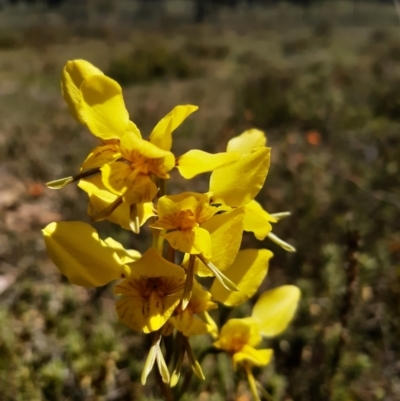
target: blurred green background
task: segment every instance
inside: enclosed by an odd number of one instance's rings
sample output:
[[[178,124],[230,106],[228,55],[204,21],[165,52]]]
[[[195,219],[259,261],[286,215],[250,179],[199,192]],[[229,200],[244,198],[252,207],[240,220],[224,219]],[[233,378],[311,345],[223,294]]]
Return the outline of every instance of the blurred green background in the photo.
[[[66,0],[59,5],[3,1],[0,16],[0,328],[0,401],[79,400],[117,401],[162,399],[152,375],[146,388],[139,383],[147,346],[145,337],[132,332],[116,319],[112,287],[90,290],[70,285],[46,256],[40,229],[53,220],[87,220],[87,197],[73,185],[57,192],[45,188],[45,182],[74,173],[97,140],[71,117],[60,92],[60,73],[67,60],[83,57],[123,84],[126,107],[146,138],[158,120],[178,104],[193,103],[201,108],[176,131],[174,146],[175,155],[192,148],[223,152],[229,138],[252,126],[265,130],[272,150],[272,163],[266,184],[257,198],[269,212],[292,211],[292,216],[279,223],[273,232],[297,247],[297,253],[289,255],[269,241],[257,243],[246,233],[243,247],[269,247],[275,254],[262,290],[289,283],[298,285],[304,294],[295,321],[283,335],[265,343],[276,351],[273,364],[254,373],[275,401],[400,400],[400,277],[400,23],[393,2],[343,1],[253,1],[216,5],[209,1]],[[183,400],[251,400],[244,375],[233,372],[228,357],[210,355],[204,359],[205,382],[192,381]],[[140,238],[107,223],[95,224],[104,239],[109,234],[130,247],[143,251],[150,242],[147,230]],[[208,190],[208,175],[187,183],[174,173],[170,191]],[[246,315],[251,305],[222,313],[223,318]],[[194,350],[199,351],[211,341],[201,337],[192,339]]]

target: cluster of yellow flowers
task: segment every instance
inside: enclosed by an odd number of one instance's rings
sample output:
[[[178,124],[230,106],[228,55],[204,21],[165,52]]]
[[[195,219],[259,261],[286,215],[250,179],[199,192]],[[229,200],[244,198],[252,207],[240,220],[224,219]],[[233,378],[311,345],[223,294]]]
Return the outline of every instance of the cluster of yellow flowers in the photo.
[[[256,383],[250,369],[252,365],[263,366],[270,362],[272,349],[256,349],[263,337],[275,336],[283,331],[293,317],[300,295],[298,287],[287,285],[263,293],[254,305],[251,317],[228,320],[220,330],[209,313],[221,303],[229,307],[240,305],[254,295],[266,276],[272,252],[266,249],[240,249],[243,231],[252,232],[259,241],[268,237],[290,252],[295,250],[272,233],[272,224],[289,213],[268,214],[254,199],[264,184],[270,164],[270,148],[266,147],[266,138],[263,132],[255,129],[249,130],[229,141],[225,153],[211,154],[198,150],[190,150],[178,158],[171,152],[173,131],[198,108],[192,105],[178,105],[156,125],[146,141],[137,127],[128,117],[120,85],[86,60],[74,60],[67,63],[63,71],[62,92],[73,116],[102,142],[88,154],[78,174],[48,183],[49,188],[58,189],[74,181],[89,197],[88,213],[93,221],[106,219],[138,234],[142,225],[149,222],[153,237],[152,245],[142,256],[138,251],[128,250],[112,238],[102,240],[91,225],[81,222],[53,222],[43,230],[48,255],[71,283],[86,287],[103,286],[114,280],[120,280],[113,290],[117,296],[116,310],[120,319],[133,330],[150,334],[152,342],[142,375],[143,385],[155,363],[164,382],[173,386],[177,384],[185,354],[196,376],[203,379],[204,375],[188,341],[190,336],[209,334],[214,340],[213,347],[231,355],[235,369],[238,365],[245,369],[253,396],[258,399]],[[212,172],[207,193],[186,192],[173,195],[166,195],[166,184],[174,167],[186,180],[205,172]],[[167,367],[161,347],[164,336],[174,336],[173,363]],[[202,277],[214,277],[210,288],[204,288]]]

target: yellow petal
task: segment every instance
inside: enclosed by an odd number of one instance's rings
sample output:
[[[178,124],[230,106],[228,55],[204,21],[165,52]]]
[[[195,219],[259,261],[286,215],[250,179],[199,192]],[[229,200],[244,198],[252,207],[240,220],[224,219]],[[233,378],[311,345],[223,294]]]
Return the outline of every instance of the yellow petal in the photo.
[[[252,346],[245,345],[241,351],[233,355],[233,362],[235,370],[238,363],[244,362],[248,362],[253,365],[258,366],[265,366],[269,364],[273,354],[273,349],[265,349],[257,350],[251,347]]]
[[[60,222],[49,224],[43,231],[46,246],[49,256],[63,274],[67,276],[70,282],[79,285],[86,287],[93,287],[102,286],[112,281],[123,277],[129,273],[129,269],[123,264],[115,251],[99,238],[98,234],[94,228],[87,224],[80,222]]]
[[[284,331],[292,319],[296,310],[301,295],[298,287],[291,285],[286,285],[284,286],[278,287],[262,294],[256,303],[253,308],[252,317],[259,320],[261,333],[263,336],[270,337],[275,336]]]
[[[248,204],[258,193],[264,184],[268,171],[270,163],[270,148],[261,147],[249,154],[242,156],[240,160],[234,163],[228,167],[224,167],[216,170],[211,174],[210,183],[210,191],[214,193],[212,198],[214,202],[220,202],[233,207],[237,207]]]
[[[120,85],[115,81],[108,77],[103,75],[92,75],[84,80],[81,86],[82,100],[79,110],[79,117],[88,127],[91,132],[96,136],[104,140],[121,138],[131,127],[129,120],[129,116],[125,106]]]
[[[206,172],[213,171],[223,166],[229,165],[240,159],[240,152],[232,152],[212,154],[199,150],[191,150],[186,153],[177,159],[176,166],[182,176],[186,179],[190,179],[199,174]]]
[[[88,209],[88,215],[92,218],[102,211],[109,207],[119,197],[111,192],[104,186],[100,175],[89,179],[81,180],[78,185],[81,189],[88,193],[90,202]],[[127,230],[131,230],[130,225],[131,216],[130,205],[124,202],[114,210],[111,214],[106,217],[106,219],[116,224]],[[140,204],[136,204],[136,208],[140,227],[151,217],[154,216],[153,204],[150,202]]]
[[[191,313],[186,309],[184,312],[170,318],[169,321],[177,330],[181,332],[187,337],[198,335],[202,335],[207,334],[213,331],[213,327],[209,325]]]
[[[259,203],[254,200],[243,206],[245,212],[244,223],[244,231],[253,232],[255,236],[258,240],[264,240],[271,231],[272,229],[271,222],[277,222],[270,214],[265,211]]]
[[[101,169],[102,175],[102,181],[104,185],[108,190],[117,195],[123,195],[133,183],[137,175],[138,174],[133,174],[134,170],[127,164],[123,162],[115,162],[115,163],[103,165]]]
[[[139,204],[143,203],[150,202],[154,199],[158,191],[158,187],[148,175],[138,175],[134,181],[126,191],[123,195],[123,200],[129,204]]]
[[[131,135],[133,135],[137,137],[138,138],[142,138],[140,131],[136,125],[136,124],[131,121],[129,121],[128,126],[127,132]]]
[[[211,239],[211,262],[221,271],[225,271],[233,262],[240,248],[243,231],[243,222],[244,214],[243,209],[239,208],[229,212],[216,215],[202,224],[202,228],[206,229],[210,233]],[[196,260],[195,268],[198,275],[203,277],[212,275],[211,271],[201,262]]]
[[[191,230],[180,230],[174,231],[164,234],[165,239],[168,241],[173,248],[182,252],[192,254],[202,254],[206,258],[211,258],[211,240],[210,235],[208,231],[199,227],[196,227]]]
[[[160,148],[166,150],[170,150],[172,146],[172,133],[176,128],[180,126],[185,119],[191,114],[198,109],[198,106],[190,105],[178,105],[173,110],[160,120],[153,130],[149,138],[150,142]]]
[[[225,289],[218,280],[214,280],[210,290],[214,300],[220,302],[229,307],[240,305],[246,301],[255,294],[267,274],[269,260],[273,255],[271,251],[264,249],[257,250],[255,249],[246,249],[239,252],[234,262],[224,273],[238,288],[238,291],[232,292]]]
[[[124,201],[129,204],[133,204],[151,202],[157,194],[158,190],[157,186],[148,175],[143,175],[132,169],[131,166],[123,162],[116,162],[104,165],[101,169],[102,173],[102,181],[105,187],[114,194],[122,196]]]
[[[145,277],[149,278],[160,277],[168,277],[175,278],[176,280],[184,282],[185,272],[183,268],[175,264],[169,262],[160,255],[155,248],[149,248],[143,255],[139,260],[129,264],[129,266],[131,269],[131,277]],[[183,290],[183,284],[182,287]]]
[[[246,154],[250,153],[255,149],[262,146],[265,146],[267,141],[265,134],[263,131],[256,129],[251,129],[244,132],[240,135],[233,138],[228,142],[227,149],[228,152],[236,151],[242,154]]]
[[[129,160],[133,161],[138,153],[141,155],[150,159],[159,159],[167,157],[173,156],[171,152],[164,150],[158,147],[150,142],[137,137],[128,132],[121,139],[121,147],[124,157]],[[171,169],[173,168],[174,162],[172,163]]]
[[[156,223],[151,227],[169,229],[181,228],[182,220],[181,212],[185,212],[190,211],[195,222],[200,224],[204,222],[216,213],[217,209],[209,205],[210,195],[209,193],[205,194],[190,192],[186,192],[176,195],[162,196],[157,203],[158,219]]]
[[[124,248],[122,244],[110,237],[109,237],[104,240],[104,242],[112,249],[113,249],[120,259],[123,264],[125,264],[133,262],[139,259],[141,256],[140,252],[136,250],[128,250]]]
[[[73,116],[84,125],[84,121],[79,117],[79,109],[81,102],[81,93],[80,89],[82,84],[85,79],[93,75],[103,75],[103,72],[85,60],[75,60],[71,61],[68,61],[63,70],[61,85],[62,93],[66,101]]]
[[[211,294],[207,291],[195,280],[193,286],[193,290],[189,305],[190,310],[194,313],[199,313],[213,309],[219,308],[217,304],[211,301]]]
[[[110,144],[108,145],[102,145],[97,147],[92,150],[84,162],[81,167],[81,171],[83,170],[92,169],[97,167],[101,167],[106,164],[114,161],[121,157],[121,154],[118,146],[114,144]]]
[[[153,291],[150,296],[148,300],[148,314],[147,325],[144,329],[145,332],[151,332],[160,329],[163,325],[169,318],[172,314],[179,301],[179,297],[169,297],[169,301],[170,305],[167,306],[165,303],[168,302],[168,298],[162,298],[157,292]]]
[[[260,334],[260,329],[258,320],[250,317],[251,318],[235,319],[229,319],[222,328],[218,340],[214,344],[215,347],[219,348],[232,353],[237,352],[245,345],[256,346],[261,342],[262,338]]]
[[[78,181],[78,186],[88,194],[90,203],[88,209],[88,215],[92,218],[102,211],[109,207],[118,197],[118,195],[112,193],[106,188],[102,182],[101,175]],[[126,230],[130,230],[130,206],[125,202],[124,202],[114,210],[111,214],[107,216],[107,220],[119,225]],[[144,218],[141,224],[144,224],[145,220]]]
[[[183,287],[185,274],[182,268],[165,260],[154,248],[150,248],[140,259],[130,264],[131,270],[131,275],[125,280],[114,288],[115,294],[124,296],[117,303],[116,308],[120,319],[126,323],[129,327],[139,331],[149,332],[157,330],[167,321],[180,301]],[[147,295],[142,295],[151,289],[152,283],[149,281],[149,288],[144,280],[148,280],[152,278],[157,278],[158,285],[165,286],[165,296],[161,297],[160,292],[153,290]],[[145,288],[137,288],[138,283],[144,282]]]

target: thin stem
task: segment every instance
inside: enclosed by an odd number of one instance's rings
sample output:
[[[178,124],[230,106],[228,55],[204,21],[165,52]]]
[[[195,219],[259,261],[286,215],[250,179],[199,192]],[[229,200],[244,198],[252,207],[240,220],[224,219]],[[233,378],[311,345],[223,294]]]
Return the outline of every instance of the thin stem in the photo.
[[[244,363],[244,368],[246,372],[249,385],[251,392],[255,401],[261,401],[258,394],[256,382],[251,370],[251,369],[248,363]]]
[[[194,278],[194,272],[195,260],[196,256],[194,255],[190,255],[189,260],[189,261],[184,289],[182,299],[182,311],[184,311],[189,303],[192,293]]]
[[[176,397],[176,401],[179,401],[187,392],[193,376],[193,370],[189,370],[186,374],[182,385]],[[207,347],[200,353],[197,359],[198,363],[201,364],[205,357],[209,354],[218,354],[222,352],[224,352],[223,351],[213,347]]]
[[[99,167],[96,168],[92,168],[92,169],[85,170],[73,176],[66,177],[56,180],[47,183],[46,185],[48,188],[55,189],[60,189],[67,185],[67,184],[78,181],[83,178],[86,178],[97,174],[101,172]]]
[[[268,401],[275,401],[273,397],[266,391],[258,381],[256,381],[257,388],[261,393],[264,398]]]
[[[172,263],[175,263],[175,249],[168,243],[167,249],[165,255],[165,259]]]
[[[156,374],[156,379],[158,384],[163,398],[167,401],[174,401],[174,398],[172,392],[170,388],[163,380],[161,375],[159,371],[157,369]]]

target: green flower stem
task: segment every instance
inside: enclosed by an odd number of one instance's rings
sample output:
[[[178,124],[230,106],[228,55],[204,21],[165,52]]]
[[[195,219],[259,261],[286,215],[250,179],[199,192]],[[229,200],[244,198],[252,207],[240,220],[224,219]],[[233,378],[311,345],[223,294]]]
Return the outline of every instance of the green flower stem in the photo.
[[[256,382],[251,370],[249,364],[245,363],[244,365],[244,369],[245,369],[249,385],[251,392],[255,401],[261,401],[258,394]]]

